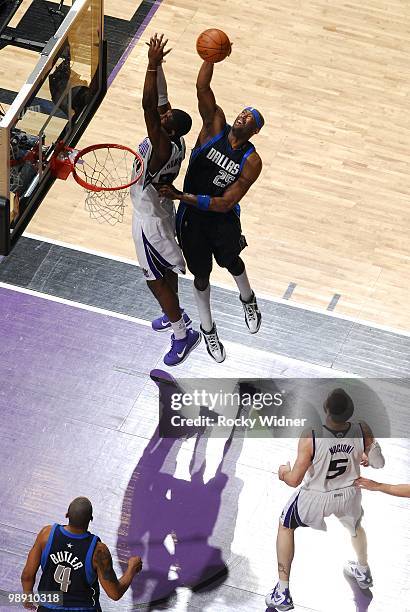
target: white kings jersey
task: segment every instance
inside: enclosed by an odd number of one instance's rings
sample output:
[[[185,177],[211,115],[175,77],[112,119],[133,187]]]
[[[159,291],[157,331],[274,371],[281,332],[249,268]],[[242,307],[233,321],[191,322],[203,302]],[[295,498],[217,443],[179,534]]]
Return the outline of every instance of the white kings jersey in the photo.
[[[321,430],[314,430],[312,434],[313,448],[313,455],[312,464],[307,471],[303,485],[304,489],[321,492],[327,492],[352,486],[355,479],[360,476],[360,464],[364,450],[364,436],[361,425],[357,423],[350,423],[349,429],[345,432],[334,432],[325,426]]]
[[[184,139],[180,138],[175,142],[171,142],[172,147],[169,159],[159,171],[153,175],[149,172],[149,163],[152,153],[152,144],[147,136],[139,145],[138,150],[143,159],[144,165],[143,173],[137,183],[130,188],[130,194],[134,209],[134,212],[143,217],[153,217],[161,219],[166,218],[174,214],[174,204],[172,200],[165,198],[159,196],[157,191],[155,185],[159,183],[165,183],[170,184],[175,180],[179,173],[186,151]],[[134,168],[132,175],[134,177]]]

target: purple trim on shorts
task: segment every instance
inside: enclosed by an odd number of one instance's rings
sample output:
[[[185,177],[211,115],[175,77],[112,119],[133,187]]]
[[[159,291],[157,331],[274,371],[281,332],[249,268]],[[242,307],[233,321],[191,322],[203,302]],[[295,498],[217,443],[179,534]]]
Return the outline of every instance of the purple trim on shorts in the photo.
[[[292,526],[292,518],[296,522],[296,526],[303,527],[309,527],[301,521],[298,511],[297,504],[299,498],[300,492],[290,506],[286,515],[284,519],[283,524],[286,528],[296,528]]]
[[[144,233],[141,229],[142,234],[143,242],[147,260],[152,272],[157,279],[164,277],[164,269],[172,269],[176,266],[166,260],[149,242]]]
[[[301,521],[298,511],[297,504],[299,498],[299,494],[295,500],[294,507],[294,515],[295,519],[299,526],[304,527],[309,527]]]
[[[150,250],[151,254],[157,259],[160,264],[167,268],[171,268],[174,267],[173,265],[164,258],[161,255],[149,242],[145,236],[143,232],[143,237]]]
[[[142,236],[144,247],[145,252],[149,268],[157,280],[163,277],[163,271],[159,270],[155,264],[152,257],[151,252],[152,245],[149,243],[143,231],[141,232]]]
[[[163,0],[155,0],[151,8],[135,34],[128,45],[126,49],[117,63],[110,74],[107,80],[107,88],[111,85],[113,81],[116,77],[136,45],[139,39],[147,27],[156,12],[161,4]]]
[[[292,502],[285,517],[283,521],[283,525],[288,528],[290,528],[291,520],[291,518],[293,511],[294,502]]]

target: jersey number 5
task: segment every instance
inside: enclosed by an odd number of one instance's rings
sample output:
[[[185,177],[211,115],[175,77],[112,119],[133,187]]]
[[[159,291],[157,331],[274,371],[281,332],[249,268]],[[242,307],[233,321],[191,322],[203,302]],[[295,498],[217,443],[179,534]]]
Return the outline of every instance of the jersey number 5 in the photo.
[[[333,479],[345,473],[347,469],[348,459],[338,459],[330,461],[330,462],[327,474],[326,479]]]
[[[66,593],[68,592],[69,585],[71,584],[70,577],[71,572],[71,568],[62,565],[58,565],[55,570],[54,577],[55,582],[60,585],[60,590]]]

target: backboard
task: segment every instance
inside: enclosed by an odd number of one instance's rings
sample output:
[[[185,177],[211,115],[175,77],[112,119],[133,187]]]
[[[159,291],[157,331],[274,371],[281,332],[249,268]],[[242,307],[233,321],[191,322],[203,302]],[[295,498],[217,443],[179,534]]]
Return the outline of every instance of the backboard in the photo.
[[[57,31],[44,48],[33,71],[0,121],[0,256],[8,254],[26,227],[54,181],[50,171],[50,162],[57,143],[62,141],[68,146],[75,146],[90,121],[106,92],[106,47],[103,34],[103,0],[76,0]]]

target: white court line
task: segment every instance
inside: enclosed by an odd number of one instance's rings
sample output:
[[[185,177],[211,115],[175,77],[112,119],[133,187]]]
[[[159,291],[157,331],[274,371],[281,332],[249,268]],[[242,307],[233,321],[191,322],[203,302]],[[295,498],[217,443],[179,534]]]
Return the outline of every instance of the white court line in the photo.
[[[124,314],[81,303],[74,301],[29,289],[6,283],[0,281],[0,287],[9,290],[29,295],[43,299],[55,302],[100,314],[132,322],[151,327],[151,322]]]
[[[45,238],[39,235],[30,233],[25,231],[22,236],[32,239],[52,244],[74,250],[86,253],[105,258],[135,266],[135,267],[139,267],[136,260],[109,254],[104,252],[100,252],[80,245],[75,245],[71,243],[66,243],[62,241],[50,238]]]
[[[368,320],[356,318],[348,315],[341,314],[331,311],[323,310],[312,306],[294,302],[280,298],[274,298],[270,295],[257,291],[257,297],[271,302],[323,315],[329,317],[343,320],[388,332],[405,337],[410,337],[410,331],[407,331],[376,323]],[[134,260],[87,248],[80,245],[76,245],[53,239],[44,237],[26,232],[22,236],[32,239],[60,246],[69,249],[86,253],[139,267],[138,263]],[[234,290],[229,285],[219,282],[213,282],[212,285],[232,292]],[[184,277],[193,280],[193,276],[188,273]]]
[[[140,324],[147,327],[151,327],[151,322],[127,315],[66,299],[43,293],[30,289],[8,284],[0,281],[0,289],[2,288],[11,291],[29,295],[38,298],[89,311],[94,313]],[[285,364],[289,364],[293,365],[299,363],[309,366],[318,372],[332,372],[332,376],[343,378],[347,377],[352,378],[357,378],[360,376],[353,373],[334,369],[330,366],[320,365],[310,361],[305,361],[299,358],[286,356],[275,352],[255,347],[246,347],[248,351],[251,355],[258,354],[272,355],[278,358]],[[224,346],[231,347],[243,347],[240,343],[230,341],[226,341]],[[173,368],[169,368],[161,364],[161,368],[167,371],[173,371]],[[188,373],[187,378],[191,377]]]

